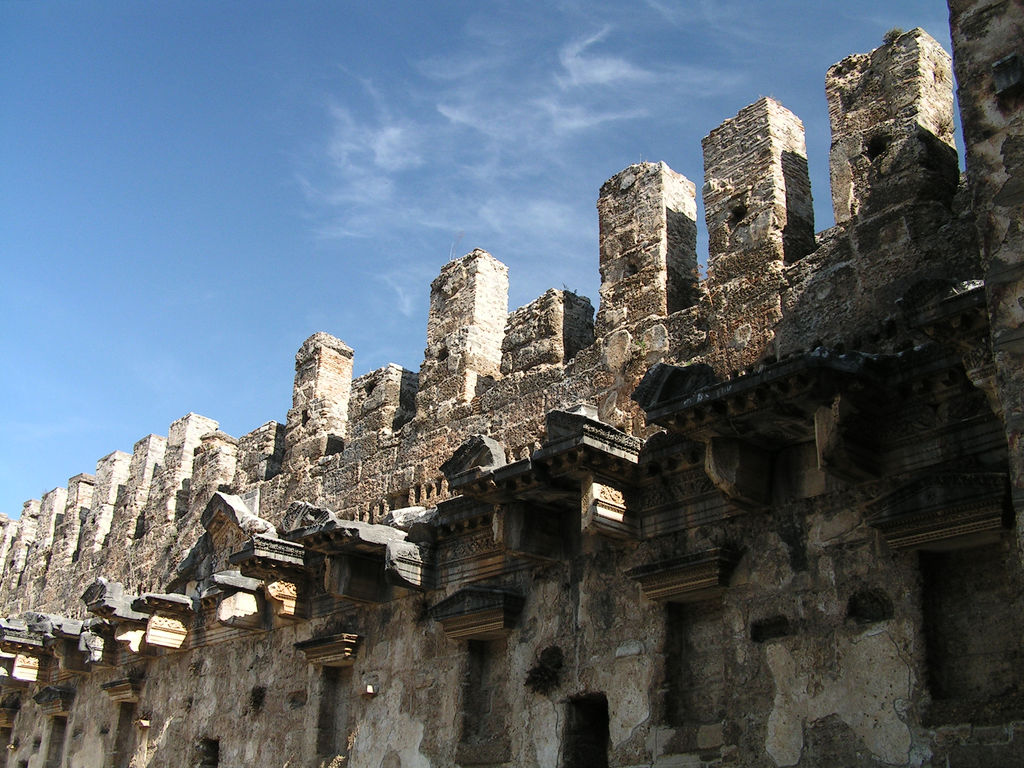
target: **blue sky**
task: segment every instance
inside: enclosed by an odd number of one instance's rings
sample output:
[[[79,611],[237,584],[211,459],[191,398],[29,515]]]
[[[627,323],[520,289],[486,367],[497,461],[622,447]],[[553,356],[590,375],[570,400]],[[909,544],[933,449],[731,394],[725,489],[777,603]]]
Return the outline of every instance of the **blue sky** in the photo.
[[[946,4],[935,0],[836,3],[757,0],[506,2],[187,2],[0,0],[0,512],[15,517],[23,502],[94,468],[97,460],[195,410],[237,437],[271,419],[283,421],[290,402],[294,352],[309,334],[325,329],[355,348],[356,376],[393,361],[415,370],[422,361],[430,281],[449,258],[482,246],[510,266],[510,309],[525,304],[550,287],[569,287],[598,300],[596,193],[603,181],[634,161],[663,160],[701,186],[701,137],[760,96],[773,96],[805,121],[818,231],[832,225],[828,186],[828,126],[823,84],[825,69],[848,54],[876,48],[887,28],[922,26],[949,48]]]

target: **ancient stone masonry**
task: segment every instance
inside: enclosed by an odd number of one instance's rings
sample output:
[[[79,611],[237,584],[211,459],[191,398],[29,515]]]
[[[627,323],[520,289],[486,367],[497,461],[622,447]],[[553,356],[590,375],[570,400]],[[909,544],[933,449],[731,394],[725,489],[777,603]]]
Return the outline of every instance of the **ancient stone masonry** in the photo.
[[[660,162],[631,165],[604,184],[598,195],[600,303],[556,289],[509,313],[506,266],[479,248],[445,265],[431,286],[424,361],[417,373],[392,364],[353,379],[354,350],[330,334],[314,333],[297,351],[292,402],[284,424],[271,421],[236,439],[195,413],[97,462],[96,470],[25,504],[19,520],[0,517],[0,738],[9,767],[395,766],[967,766],[1024,764],[1024,457],[1022,453],[1022,135],[1024,11],[1019,3],[959,0],[949,3],[967,151],[967,178],[960,180],[953,146],[951,57],[921,29],[898,34],[871,53],[847,57],[827,73],[835,227],[815,235],[802,125],[781,103],[761,98],[706,137],[703,194],[710,245],[707,279],[697,278],[695,185]]]

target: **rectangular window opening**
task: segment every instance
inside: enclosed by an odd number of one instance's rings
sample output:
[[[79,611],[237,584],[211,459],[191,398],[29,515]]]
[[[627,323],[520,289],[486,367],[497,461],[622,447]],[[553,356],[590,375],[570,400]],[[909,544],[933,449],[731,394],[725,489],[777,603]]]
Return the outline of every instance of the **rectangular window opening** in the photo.
[[[118,717],[113,748],[110,762],[111,768],[129,768],[133,747],[132,739],[134,722],[136,710],[136,703],[123,702],[118,705]]]
[[[349,699],[352,688],[350,667],[323,667],[317,722],[317,755],[324,758],[344,757],[348,755],[350,726],[349,719]]]
[[[562,768],[608,768],[609,724],[608,703],[606,697],[602,692],[570,699],[567,703],[566,722],[562,750]]]
[[[701,602],[681,604],[672,603],[666,604],[665,663],[665,676],[663,708],[664,723],[673,726],[711,724],[721,721],[724,716],[725,680],[725,663],[722,609],[718,599]]]
[[[55,716],[51,718],[49,739],[47,745],[46,758],[44,764],[44,768],[61,768],[64,752],[64,744],[66,735],[67,723],[67,717],[63,716]]]
[[[508,708],[505,702],[506,676],[505,662],[507,643],[503,638],[491,640],[467,640],[466,659],[462,681],[461,702],[461,731],[456,760],[461,765],[487,765],[507,762],[511,759],[510,742],[508,738],[506,717]]]
[[[976,725],[997,724],[1024,718],[1024,659],[1019,640],[1024,627],[1021,602],[1010,582],[1007,556],[1000,544],[963,550],[920,553],[923,620],[931,707],[925,719],[927,725],[969,721]]]

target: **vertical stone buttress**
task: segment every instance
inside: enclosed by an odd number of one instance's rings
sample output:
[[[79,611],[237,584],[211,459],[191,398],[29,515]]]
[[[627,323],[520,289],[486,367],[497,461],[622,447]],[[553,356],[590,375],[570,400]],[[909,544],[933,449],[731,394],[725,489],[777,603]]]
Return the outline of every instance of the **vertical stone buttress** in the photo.
[[[834,215],[837,224],[883,211],[912,200],[936,199],[948,204],[956,190],[958,175],[954,136],[951,60],[940,44],[921,29],[914,29],[867,54],[855,54],[830,67],[826,75],[826,90],[832,134],[830,168]]]
[[[814,246],[813,210],[802,123],[795,115],[773,99],[762,98],[722,124],[703,140],[705,175],[703,194],[709,238],[708,288],[713,312],[710,322],[711,349],[719,350],[713,364],[722,371],[740,369],[759,360],[774,337],[772,329],[781,317],[780,292],[784,283],[784,268],[810,252]]]
[[[67,500],[67,492],[65,488],[57,487],[43,495],[40,507],[40,528],[37,543],[39,547],[46,549],[52,547],[54,541],[55,529],[62,524]]]
[[[460,258],[448,262],[431,285],[425,357],[420,371],[417,398],[417,412],[424,415],[429,408],[446,402],[467,403],[475,396],[479,380],[500,378],[501,350],[508,305],[508,275],[506,266],[482,249],[476,249]]]
[[[991,335],[991,350],[1008,446],[1013,503],[1016,511],[1020,558],[1024,559],[1024,366],[1024,7],[1018,2],[997,2],[993,0],[949,0],[950,19],[966,153],[966,167],[971,201],[980,238]]]
[[[7,568],[10,560],[11,549],[17,534],[19,527],[18,521],[12,520],[6,515],[0,514],[0,579],[5,580]]]
[[[393,363],[381,368],[363,375],[354,381],[349,406],[349,432],[352,440],[358,440],[372,436],[386,437],[396,432],[413,417],[415,410],[415,399],[418,383],[417,374]]]
[[[631,324],[651,315],[663,316],[695,304],[699,292],[696,250],[696,205],[694,184],[662,163],[642,163],[629,166],[602,185],[598,201],[601,288],[595,331],[597,337],[604,336],[624,324]]]
[[[340,451],[347,431],[348,407],[351,390],[354,351],[347,344],[327,333],[319,332],[311,336],[302,344],[295,357],[295,376],[293,388],[293,404],[287,415],[285,442],[285,467],[294,470],[316,460],[325,455]]]
[[[24,502],[17,533],[11,545],[10,565],[9,570],[6,574],[2,588],[8,599],[8,605],[10,598],[25,594],[19,588],[19,584],[24,573],[31,548],[37,538],[41,505],[40,501],[35,499]]]

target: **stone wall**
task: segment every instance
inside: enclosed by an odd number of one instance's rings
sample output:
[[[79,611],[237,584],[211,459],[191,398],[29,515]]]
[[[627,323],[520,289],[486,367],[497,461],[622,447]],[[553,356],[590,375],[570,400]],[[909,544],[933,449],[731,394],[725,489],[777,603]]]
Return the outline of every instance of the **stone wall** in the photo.
[[[771,98],[746,106],[706,137],[703,193],[711,249],[707,280],[697,276],[695,185],[660,162],[631,165],[602,186],[598,196],[600,303],[555,289],[509,313],[506,266],[480,248],[444,266],[432,285],[423,364],[417,373],[393,364],[353,379],[354,350],[327,332],[313,335],[298,350],[288,423],[269,422],[236,439],[195,413],[106,458],[1,523],[0,728],[10,766],[612,766],[1010,765],[1024,761],[1024,692],[1020,419],[1020,176],[1014,142],[1020,119],[1021,84],[1005,73],[1023,56],[1017,4],[950,2],[969,166],[959,182],[951,132],[950,57],[920,29],[900,34],[873,52],[844,59],[825,76],[833,134],[832,177],[837,226],[815,237],[802,124]]]

